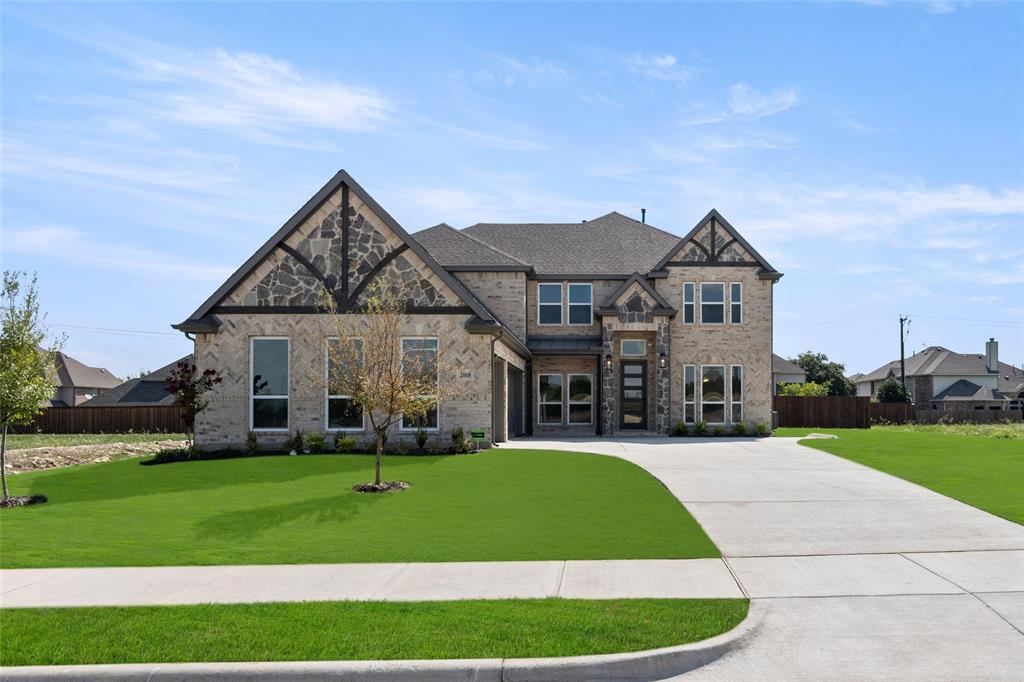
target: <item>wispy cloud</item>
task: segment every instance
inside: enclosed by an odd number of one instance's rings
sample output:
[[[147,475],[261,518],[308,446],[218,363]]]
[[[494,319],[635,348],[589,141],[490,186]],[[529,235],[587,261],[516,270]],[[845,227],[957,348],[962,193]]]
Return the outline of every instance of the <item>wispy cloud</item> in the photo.
[[[696,126],[713,124],[731,120],[754,120],[774,115],[789,110],[797,104],[799,97],[796,89],[792,87],[779,88],[768,92],[762,92],[745,83],[740,82],[729,87],[726,94],[727,101],[724,107],[717,107],[705,102],[697,102],[692,105],[690,111],[686,113],[681,125],[688,126]]]
[[[686,84],[698,73],[698,69],[693,66],[679,63],[677,57],[671,54],[648,54],[639,53],[628,56],[624,61],[629,71],[650,79]]]
[[[953,2],[938,0],[940,1],[927,2],[925,5],[926,11],[933,14],[945,14],[954,12],[956,8]]]
[[[166,253],[121,242],[104,242],[92,234],[76,228],[60,226],[38,226],[19,229],[4,229],[3,252],[38,256],[58,260],[73,266],[84,265],[101,269],[105,272],[126,272],[165,278],[169,276],[181,279],[215,282],[225,280],[232,268],[210,265],[205,265],[173,258]]]
[[[867,275],[888,272],[899,272],[901,269],[897,267],[888,265],[868,263],[844,266],[840,271],[842,274],[855,275]]]

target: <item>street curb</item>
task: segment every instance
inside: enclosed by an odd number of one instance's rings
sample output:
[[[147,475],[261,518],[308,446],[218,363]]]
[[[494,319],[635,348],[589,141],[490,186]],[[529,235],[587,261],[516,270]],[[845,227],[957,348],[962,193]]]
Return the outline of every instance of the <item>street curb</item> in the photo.
[[[230,682],[281,680],[296,682],[331,680],[445,682],[462,680],[468,682],[560,682],[570,680],[625,681],[658,680],[681,674],[708,664],[730,652],[744,647],[759,632],[767,606],[763,601],[751,600],[747,618],[732,630],[700,642],[639,652],[551,658],[292,662],[127,664],[57,666],[32,666],[0,668],[0,676],[7,682],[25,680],[35,682],[102,679],[127,681],[170,680],[206,680]]]

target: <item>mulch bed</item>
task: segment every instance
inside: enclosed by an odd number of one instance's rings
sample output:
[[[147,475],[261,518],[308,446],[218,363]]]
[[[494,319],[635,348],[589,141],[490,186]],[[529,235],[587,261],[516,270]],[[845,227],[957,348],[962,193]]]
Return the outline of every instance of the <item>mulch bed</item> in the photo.
[[[11,496],[0,498],[0,507],[22,507],[46,502],[48,498],[44,495],[32,495],[28,496]]]
[[[409,483],[404,481],[383,481],[379,484],[373,483],[364,483],[353,486],[353,491],[367,493],[379,493],[394,492],[404,490],[410,487]]]

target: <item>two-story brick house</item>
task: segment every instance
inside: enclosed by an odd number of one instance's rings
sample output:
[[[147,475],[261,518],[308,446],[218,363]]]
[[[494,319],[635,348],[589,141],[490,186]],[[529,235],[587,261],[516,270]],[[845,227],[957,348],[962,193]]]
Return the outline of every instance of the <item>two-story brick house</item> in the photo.
[[[174,327],[194,337],[197,365],[217,368],[226,377],[197,425],[197,441],[206,447],[238,446],[252,430],[263,442],[279,441],[297,429],[369,437],[366,421],[342,396],[330,395],[308,377],[327,371],[325,335],[317,321],[323,289],[331,291],[340,309],[359,316],[370,283],[380,279],[399,285],[408,299],[401,343],[406,351],[435,359],[452,370],[458,391],[424,418],[395,426],[397,439],[421,426],[443,441],[452,428],[484,429],[494,442],[525,434],[668,433],[677,421],[704,422],[729,430],[735,422],[770,422],[772,391],[772,290],[781,275],[714,209],[682,238],[617,213],[573,224],[478,224],[459,230],[443,224],[410,235],[343,170],[335,176],[189,318]]]

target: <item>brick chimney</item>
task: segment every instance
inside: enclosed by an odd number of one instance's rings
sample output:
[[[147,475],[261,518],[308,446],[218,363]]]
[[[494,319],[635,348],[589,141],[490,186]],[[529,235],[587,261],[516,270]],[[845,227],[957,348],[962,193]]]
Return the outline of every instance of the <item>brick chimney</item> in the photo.
[[[994,338],[990,338],[985,345],[985,352],[986,368],[989,373],[998,373],[998,343]]]

